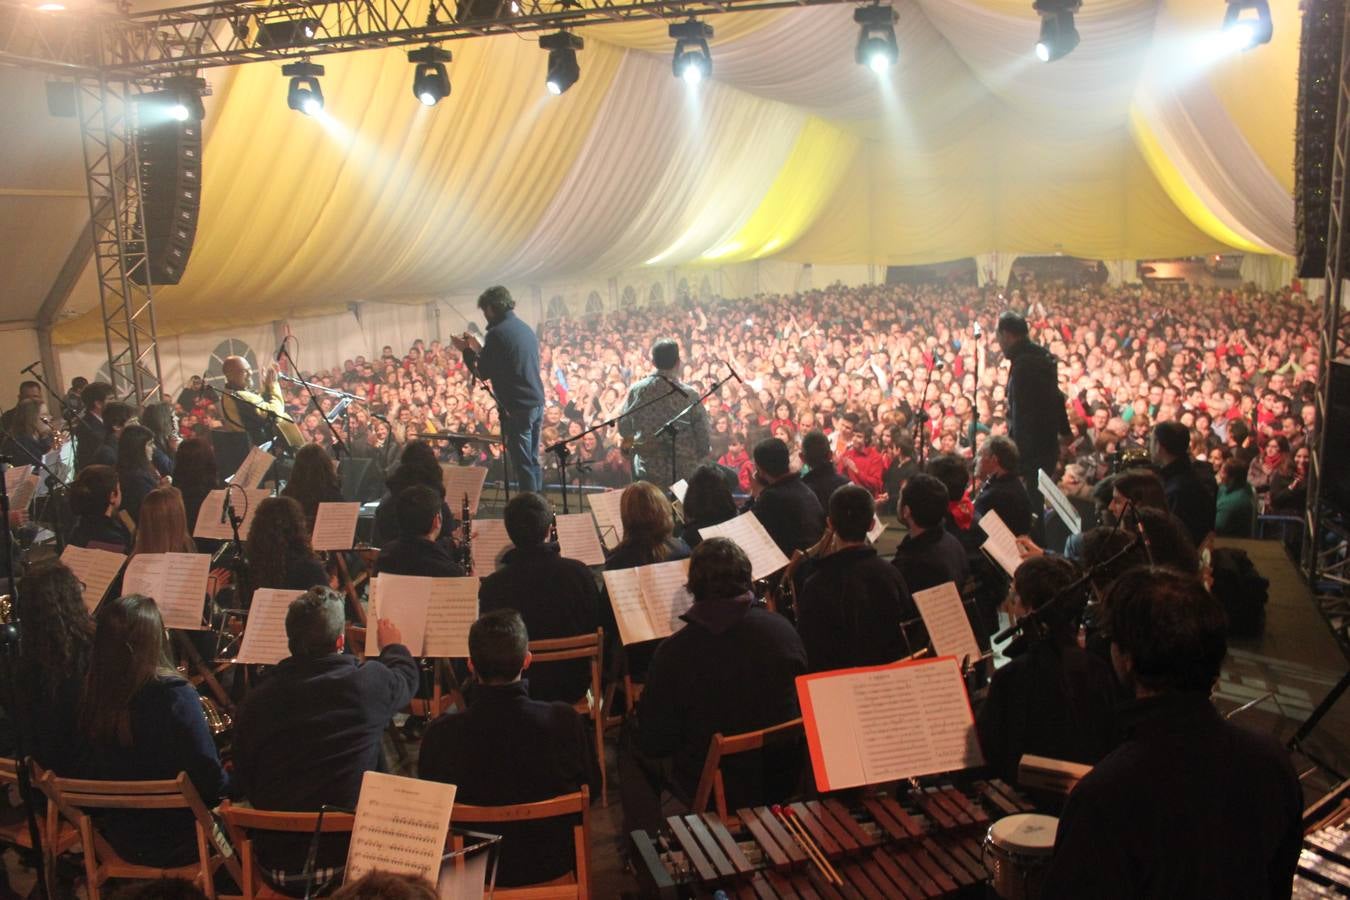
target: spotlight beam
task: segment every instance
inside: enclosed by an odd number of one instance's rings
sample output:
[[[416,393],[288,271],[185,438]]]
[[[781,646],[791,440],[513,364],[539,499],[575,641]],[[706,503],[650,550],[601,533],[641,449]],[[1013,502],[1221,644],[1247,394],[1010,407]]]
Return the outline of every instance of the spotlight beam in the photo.
[[[576,54],[578,50],[584,49],[584,39],[569,32],[561,31],[543,36],[539,39],[540,48],[548,51],[548,58],[546,80],[546,90],[552,95],[557,96],[563,94],[579,80],[580,69]]]
[[[710,25],[692,18],[687,22],[671,24],[668,30],[669,36],[676,41],[672,62],[673,74],[690,85],[694,85],[711,76],[712,69],[711,54],[708,41],[714,36],[714,28]]]

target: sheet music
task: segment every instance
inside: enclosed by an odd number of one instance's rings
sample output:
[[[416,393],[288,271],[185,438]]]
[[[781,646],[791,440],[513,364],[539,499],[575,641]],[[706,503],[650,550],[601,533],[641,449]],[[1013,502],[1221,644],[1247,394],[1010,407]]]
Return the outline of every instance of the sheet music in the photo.
[[[822,792],[965,769],[983,764],[973,716],[957,661],[952,656],[797,677],[796,682],[817,786]]]
[[[427,577],[383,574],[372,580],[371,605],[368,615],[365,655],[374,657],[380,654],[377,633],[379,619],[389,619],[397,626],[401,634],[402,642],[414,656],[420,655],[425,642],[426,626],[433,579]]]
[[[1043,496],[1072,534],[1080,534],[1082,530],[1081,516],[1051,477],[1041,468],[1038,472],[1038,486]]]
[[[658,637],[664,638],[679,630],[684,624],[679,617],[688,611],[694,600],[686,587],[689,560],[685,559],[639,567],[637,571],[644,605],[654,633]]]
[[[275,460],[271,455],[259,447],[251,447],[247,456],[232,476],[226,479],[227,483],[234,484],[246,489],[254,489],[259,487]]]
[[[882,535],[886,531],[886,526],[878,517],[874,516],[874,520],[867,534],[867,541],[874,544]]]
[[[506,532],[504,521],[500,519],[475,519],[472,524],[472,556],[475,574],[481,577],[491,574],[495,571],[502,556],[514,546]]]
[[[659,636],[654,631],[642,600],[642,592],[637,568],[604,571],[603,577],[619,631],[622,644],[627,645],[655,639]]]
[[[453,785],[367,771],[363,777],[351,839],[345,878],[348,884],[373,870],[416,875],[433,884],[437,882],[445,849],[456,790]]]
[[[465,494],[468,494],[471,514],[476,516],[483,487],[487,473],[487,468],[476,466],[462,466],[451,464],[442,464],[443,479],[446,495],[446,502],[456,516],[460,515]]]
[[[68,544],[61,556],[61,560],[84,585],[83,597],[86,608],[92,613],[106,594],[112,582],[121,570],[127,559],[125,555],[97,549],[87,549]]]
[[[27,465],[12,465],[4,471],[5,485],[6,492],[11,496],[11,502],[13,506],[13,496],[21,483],[32,472],[32,467]]]
[[[431,582],[426,613],[424,642],[421,655],[434,658],[468,658],[468,631],[478,617],[479,603],[478,599],[479,579],[474,577],[426,579]]]
[[[556,529],[562,557],[579,560],[589,566],[604,565],[605,557],[593,517],[586,513],[556,515]]]
[[[15,479],[15,485],[8,490],[10,501],[10,508],[12,512],[26,512],[31,504],[43,479],[40,475],[31,473],[30,467],[20,467],[17,469],[21,477]],[[9,473],[17,470],[13,468],[6,471],[6,477],[7,485],[10,480]]]
[[[623,530],[620,512],[620,506],[622,491],[606,491],[588,496],[592,515],[604,545],[608,549],[613,550],[622,542]]]
[[[683,478],[671,485],[670,490],[678,502],[683,503],[689,485],[687,480]]]
[[[233,537],[230,522],[220,522],[225,496],[225,490],[216,490],[209,493],[203,501],[193,531],[193,537],[208,539],[229,540]],[[258,506],[271,492],[263,488],[241,490],[230,488],[230,500],[235,513],[244,515],[239,530],[240,540],[246,540]]]
[[[334,550],[348,550],[354,548],[355,534],[361,507],[360,502],[321,502],[318,507],[311,539],[312,548],[317,551]]]
[[[913,598],[923,620],[936,656],[954,656],[959,662],[968,659],[975,662],[981,657],[981,651],[972,629],[955,582],[948,582],[931,589],[915,592]]]
[[[148,553],[134,556],[127,565],[123,585],[124,594],[140,593],[151,597],[159,608],[165,627],[183,630],[205,630],[203,614],[211,554],[183,553]]]
[[[733,541],[747,554],[752,566],[752,577],[756,580],[767,577],[788,565],[788,559],[769,535],[753,512],[747,512],[725,522],[698,530],[704,540],[714,537],[722,537]]]
[[[981,546],[1009,576],[1013,575],[1022,561],[1021,555],[1015,537],[995,511],[991,509],[980,517],[977,524],[983,529],[987,537]]]
[[[244,634],[235,661],[239,663],[273,665],[291,656],[285,627],[286,614],[292,601],[303,595],[304,591],[266,589],[256,589],[248,610]]]

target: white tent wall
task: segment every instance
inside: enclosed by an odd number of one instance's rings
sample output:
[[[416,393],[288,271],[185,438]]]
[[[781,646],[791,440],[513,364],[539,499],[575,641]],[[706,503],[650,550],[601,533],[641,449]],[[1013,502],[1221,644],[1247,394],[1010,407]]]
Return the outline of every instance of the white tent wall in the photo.
[[[426,340],[445,339],[445,335],[438,335],[436,317],[437,304],[420,304],[412,305],[369,302],[360,304],[355,312],[366,341],[366,349],[361,352],[369,358],[377,356],[385,345],[400,353],[419,338]]]
[[[1240,276],[1245,283],[1252,283],[1262,290],[1273,291],[1289,285],[1295,273],[1293,257],[1278,255],[1264,255],[1248,253],[1243,255],[1240,266]]]
[[[288,348],[302,372],[339,367],[347,360],[364,355],[369,357],[371,353],[368,340],[355,314],[351,310],[337,314],[324,316],[287,319],[285,327],[298,343],[298,348],[294,343]],[[407,347],[399,347],[397,352],[403,352]],[[260,357],[259,366],[264,363]]]
[[[1013,267],[1020,254],[1009,252],[994,252],[975,255],[978,285],[982,287],[990,283],[1006,287]]]
[[[19,371],[25,366],[39,358],[38,342],[36,332],[33,328],[21,326],[17,327],[4,327],[0,332],[0,358],[7,362],[0,370],[0,408],[9,409],[17,396],[18,384],[32,377]],[[62,386],[52,385],[59,390]]]

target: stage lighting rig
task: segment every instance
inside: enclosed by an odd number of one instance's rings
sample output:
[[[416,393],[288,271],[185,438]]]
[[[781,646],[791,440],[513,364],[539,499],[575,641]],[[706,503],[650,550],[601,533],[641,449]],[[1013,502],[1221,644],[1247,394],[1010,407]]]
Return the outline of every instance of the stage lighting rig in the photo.
[[[1069,54],[1078,44],[1080,39],[1074,23],[1074,15],[1082,6],[1081,0],[1038,0],[1032,5],[1041,18],[1040,38],[1035,46],[1035,55],[1041,62],[1052,62]]]
[[[670,37],[676,40],[673,58],[673,69],[675,76],[683,79],[687,84],[694,85],[711,76],[712,67],[710,50],[708,40],[714,36],[714,30],[711,25],[691,18],[689,21],[670,25],[668,31]]]
[[[208,92],[205,79],[189,76],[170,76],[162,81],[162,89],[137,95],[135,99],[142,109],[153,107],[161,121],[168,120],[183,122],[191,120],[200,122],[205,116],[202,96]]]
[[[291,47],[307,44],[318,34],[320,23],[316,18],[286,18],[259,22],[256,40],[256,46],[267,49]]]
[[[290,78],[287,99],[289,108],[311,116],[317,115],[324,107],[323,93],[318,79],[324,74],[324,66],[311,63],[307,60],[283,65],[282,75]]]
[[[569,32],[561,31],[543,36],[539,39],[539,47],[549,51],[547,69],[546,88],[549,93],[556,96],[564,93],[579,80],[580,72],[576,51],[584,49],[584,39]]]
[[[891,5],[874,5],[855,9],[854,18],[861,28],[855,52],[856,63],[867,66],[878,74],[882,74],[898,62],[898,49],[894,27],[897,16]]]
[[[1235,49],[1244,51],[1269,42],[1273,34],[1273,25],[1268,0],[1228,0],[1223,23],[1223,30],[1226,40],[1230,41]]]
[[[445,65],[452,61],[452,53],[437,46],[430,45],[407,53],[408,60],[415,65],[415,73],[413,81],[413,94],[423,105],[431,107],[451,94],[451,85]]]

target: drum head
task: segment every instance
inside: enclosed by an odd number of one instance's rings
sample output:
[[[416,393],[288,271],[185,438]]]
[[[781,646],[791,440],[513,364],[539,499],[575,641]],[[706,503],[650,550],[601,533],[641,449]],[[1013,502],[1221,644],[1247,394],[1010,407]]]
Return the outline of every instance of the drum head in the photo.
[[[1049,856],[1053,851],[1058,822],[1056,817],[1038,814],[1015,814],[998,820],[990,827],[988,837],[993,846],[1018,854],[1033,856]]]

